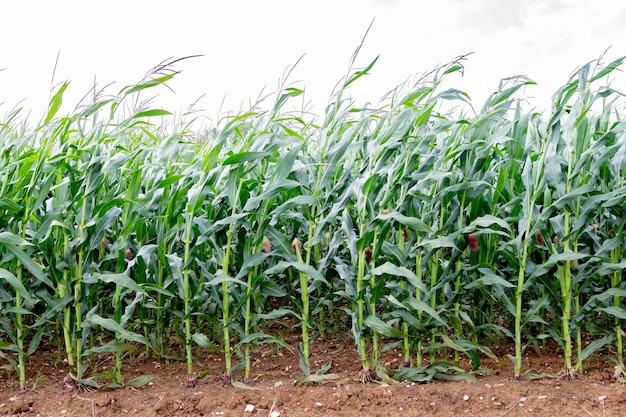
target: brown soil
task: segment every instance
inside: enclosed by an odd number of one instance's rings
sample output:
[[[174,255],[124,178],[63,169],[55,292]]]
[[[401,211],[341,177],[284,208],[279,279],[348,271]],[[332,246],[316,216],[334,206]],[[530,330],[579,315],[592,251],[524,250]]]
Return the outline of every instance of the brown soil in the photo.
[[[144,357],[136,358],[122,370],[127,381],[139,375],[153,375],[154,379],[143,387],[91,391],[75,389],[67,393],[63,381],[68,374],[68,368],[57,360],[57,352],[39,352],[29,359],[29,384],[39,375],[39,380],[34,389],[24,393],[19,392],[19,384],[15,373],[5,372],[0,375],[0,416],[122,416],[145,417],[168,416],[279,416],[284,417],[345,416],[570,416],[620,417],[626,415],[626,387],[614,379],[614,366],[600,356],[588,361],[588,370],[577,380],[562,380],[551,377],[520,381],[513,379],[512,362],[505,356],[511,352],[511,348],[495,348],[501,360],[485,359],[481,365],[494,371],[493,375],[477,376],[478,382],[432,382],[424,384],[389,385],[378,382],[364,384],[355,379],[361,366],[352,340],[318,340],[313,343],[311,363],[314,371],[331,358],[333,362],[332,373],[338,374],[339,379],[322,385],[294,386],[294,380],[301,376],[298,354],[284,350],[268,355],[259,355],[253,363],[253,377],[258,381],[251,390],[222,385],[223,360],[218,352],[199,351],[195,369],[198,373],[198,385],[193,388],[186,387],[186,364],[181,361],[158,361]],[[556,374],[562,369],[563,357],[554,349],[539,356],[530,348],[524,360],[524,369],[535,373]],[[401,362],[397,351],[387,351],[383,359],[388,367],[395,367]],[[109,359],[99,362],[97,371],[104,371],[112,365]],[[240,371],[234,379],[243,378]],[[295,335],[290,342],[297,343]]]

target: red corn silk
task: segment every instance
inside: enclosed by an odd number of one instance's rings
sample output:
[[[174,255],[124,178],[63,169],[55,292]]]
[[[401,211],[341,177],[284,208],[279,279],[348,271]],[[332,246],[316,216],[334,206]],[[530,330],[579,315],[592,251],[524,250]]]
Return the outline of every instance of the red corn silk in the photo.
[[[472,251],[476,252],[480,250],[477,239],[477,234],[475,233],[473,233],[468,236],[468,245],[471,251]]]
[[[371,262],[372,258],[372,251],[370,247],[366,248],[364,252],[367,262]]]

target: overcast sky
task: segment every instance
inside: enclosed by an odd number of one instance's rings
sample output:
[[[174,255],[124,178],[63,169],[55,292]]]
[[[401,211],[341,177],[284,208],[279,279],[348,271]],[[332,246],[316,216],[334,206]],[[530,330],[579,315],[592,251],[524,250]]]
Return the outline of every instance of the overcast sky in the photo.
[[[170,85],[176,94],[160,88],[156,105],[179,114],[197,100],[196,109],[204,109],[209,117],[246,106],[265,89],[266,93],[275,92],[283,72],[304,56],[288,78],[296,86],[304,89],[316,112],[321,114],[335,85],[345,74],[352,54],[361,41],[370,23],[374,21],[355,64],[363,68],[379,54],[379,60],[369,75],[358,81],[350,91],[357,104],[378,103],[382,95],[394,87],[460,55],[473,52],[465,62],[465,76],[451,75],[444,85],[468,92],[478,108],[504,77],[526,75],[539,84],[525,89],[529,102],[540,109],[548,106],[550,96],[578,66],[598,58],[608,49],[603,62],[607,63],[626,54],[626,2],[609,0],[332,0],[302,1],[293,0],[187,1],[135,0],[96,2],[74,0],[46,1],[7,1],[3,6],[0,37],[3,41],[0,70],[0,117],[16,106],[32,109],[29,119],[39,120],[44,113],[51,87],[65,80],[72,81],[64,99],[64,111],[70,112],[95,81],[100,88],[114,82],[106,91],[115,95],[123,86],[138,82],[149,69],[167,58],[202,55],[179,63],[175,68],[182,71]],[[622,75],[614,77],[616,85],[625,85]],[[53,83],[51,79],[58,54],[59,60]]]

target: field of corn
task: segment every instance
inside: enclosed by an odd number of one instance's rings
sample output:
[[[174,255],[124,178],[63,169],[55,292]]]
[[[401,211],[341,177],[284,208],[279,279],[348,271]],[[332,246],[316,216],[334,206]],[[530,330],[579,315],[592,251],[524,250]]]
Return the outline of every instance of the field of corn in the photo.
[[[522,355],[525,349],[542,350],[548,342],[557,342],[564,355],[562,378],[575,378],[592,355],[614,362],[623,375],[623,325],[626,320],[626,234],[626,108],[623,94],[610,88],[609,77],[622,65],[623,57],[603,67],[594,63],[582,66],[554,96],[551,110],[528,112],[520,90],[534,82],[522,77],[506,78],[480,111],[470,106],[466,93],[441,85],[465,70],[460,59],[438,67],[409,88],[395,89],[379,107],[357,107],[344,96],[350,85],[373,68],[349,72],[322,116],[314,120],[284,109],[304,91],[286,86],[272,105],[221,118],[209,129],[195,131],[193,121],[178,121],[167,111],[143,106],[138,97],[144,90],[159,88],[177,74],[167,64],[157,68],[144,81],[65,116],[58,115],[67,82],[54,91],[47,114],[34,128],[20,118],[20,109],[7,113],[0,125],[0,366],[19,375],[21,388],[27,387],[27,358],[46,346],[68,362],[76,384],[123,386],[125,362],[133,355],[167,358],[184,351],[190,387],[197,383],[193,354],[204,348],[224,352],[225,385],[249,382],[251,355],[261,344],[288,349],[280,330],[295,325],[302,331],[299,352],[303,380],[320,381],[333,376],[309,367],[311,341],[320,336],[349,331],[362,364],[361,380],[393,378],[398,381],[465,378],[478,369],[495,344],[514,343],[515,377],[523,378]],[[401,350],[404,363],[400,369],[385,369],[378,361],[380,353],[392,348]],[[94,375],[91,364],[96,355],[114,356],[114,368],[105,375]],[[462,356],[469,358],[472,370],[457,367]]]

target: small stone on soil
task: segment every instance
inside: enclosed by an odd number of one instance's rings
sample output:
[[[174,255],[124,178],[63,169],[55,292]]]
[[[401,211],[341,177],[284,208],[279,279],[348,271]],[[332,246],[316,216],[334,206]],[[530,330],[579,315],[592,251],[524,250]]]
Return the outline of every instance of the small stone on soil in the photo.
[[[251,413],[255,410],[255,406],[251,404],[247,404],[244,411],[247,412]]]

